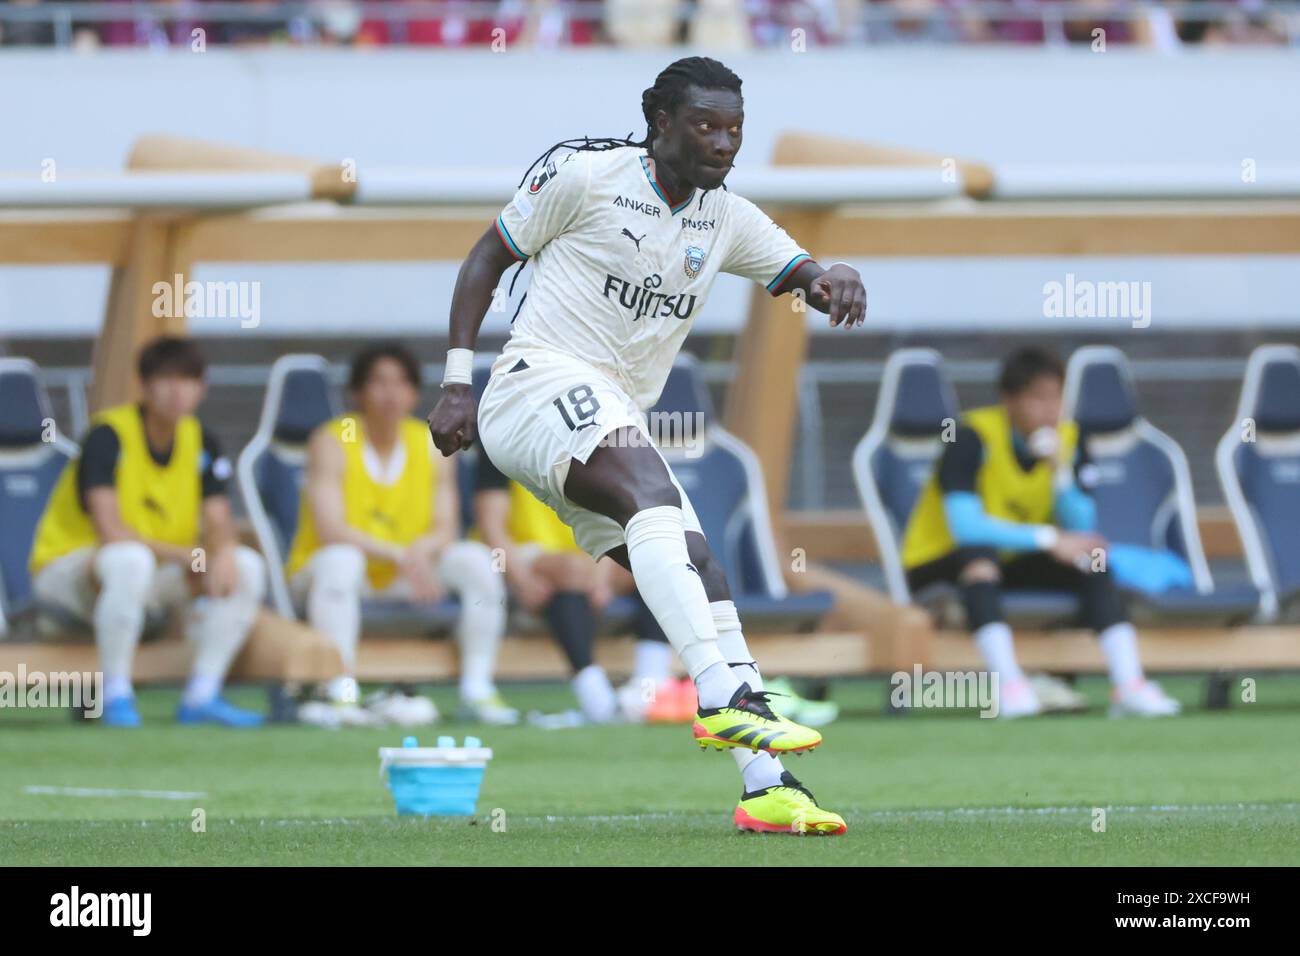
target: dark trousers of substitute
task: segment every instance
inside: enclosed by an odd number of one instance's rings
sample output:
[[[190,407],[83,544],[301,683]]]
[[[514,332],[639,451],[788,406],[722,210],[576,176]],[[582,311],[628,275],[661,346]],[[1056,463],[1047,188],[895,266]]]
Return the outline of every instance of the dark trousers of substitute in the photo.
[[[1047,552],[1037,551],[1017,555],[1007,560],[999,560],[998,550],[988,547],[961,547],[939,558],[907,570],[908,585],[913,594],[930,585],[941,582],[953,584],[959,588],[966,610],[968,628],[973,631],[989,623],[1005,620],[1001,598],[1004,589],[1022,590],[1065,591],[1079,595],[1082,623],[1098,632],[1127,619],[1123,598],[1108,571],[1084,571],[1057,561]],[[1000,581],[964,583],[960,579],[963,572],[971,563],[982,560],[990,561],[999,568]]]

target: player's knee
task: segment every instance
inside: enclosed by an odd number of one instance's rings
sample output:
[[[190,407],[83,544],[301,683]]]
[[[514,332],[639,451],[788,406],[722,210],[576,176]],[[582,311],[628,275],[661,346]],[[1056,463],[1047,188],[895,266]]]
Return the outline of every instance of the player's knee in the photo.
[[[261,603],[266,594],[266,564],[261,554],[249,547],[241,545],[236,548],[236,561],[238,576],[237,592],[247,602],[255,605]]]
[[[667,480],[661,481],[655,480],[640,483],[633,487],[622,489],[615,495],[616,514],[611,515],[624,526],[637,513],[653,508],[667,506],[681,508],[681,496],[674,484]]]
[[[475,595],[483,598],[504,599],[506,587],[503,574],[497,572],[492,551],[483,542],[463,540],[449,544],[442,555],[441,566],[445,578],[453,589],[464,595]]]
[[[354,545],[341,543],[328,545],[318,551],[313,558],[313,577],[319,586],[347,590],[360,590],[366,569],[366,559],[362,550]]]
[[[156,566],[156,557],[146,544],[136,541],[120,541],[105,545],[96,552],[94,564],[96,577],[103,588],[143,595],[148,591]]]
[[[992,559],[980,558],[970,562],[963,567],[958,576],[959,584],[966,585],[981,583],[987,583],[996,584],[1001,582],[1000,572],[997,565]]]
[[[550,579],[558,590],[567,591],[586,591],[592,586],[594,577],[594,564],[585,555],[575,552],[556,554],[556,560],[549,564]]]

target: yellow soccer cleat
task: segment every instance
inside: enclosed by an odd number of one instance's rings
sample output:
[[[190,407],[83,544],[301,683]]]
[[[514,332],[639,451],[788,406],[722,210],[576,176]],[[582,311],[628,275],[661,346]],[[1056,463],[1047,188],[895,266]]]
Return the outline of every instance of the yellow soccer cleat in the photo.
[[[823,739],[817,730],[793,722],[771,711],[766,692],[752,690],[745,682],[738,689],[726,707],[697,710],[694,726],[694,736],[702,749],[712,746],[718,750],[739,747],[776,753],[799,753],[816,747]]]
[[[734,820],[738,829],[744,831],[801,835],[841,835],[847,832],[846,823],[841,816],[818,806],[812,794],[786,770],[781,776],[782,785],[770,787],[751,793],[744,793],[734,813]]]

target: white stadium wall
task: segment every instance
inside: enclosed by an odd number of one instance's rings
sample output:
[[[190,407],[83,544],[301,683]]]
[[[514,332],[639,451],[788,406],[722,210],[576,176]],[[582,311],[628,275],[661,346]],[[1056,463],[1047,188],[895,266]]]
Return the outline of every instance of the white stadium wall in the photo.
[[[209,51],[204,53],[115,51],[92,54],[9,52],[0,54],[0,174],[37,172],[51,158],[64,170],[120,169],[133,140],[143,133],[171,133],[332,160],[354,158],[360,167],[489,165],[523,169],[554,141],[577,136],[641,136],[640,92],[681,51],[537,53],[266,51]],[[1256,50],[1160,54],[1018,49],[902,50],[721,55],[744,80],[747,137],[740,164],[764,165],[779,131],[795,128],[1000,163],[1021,165],[1170,164],[1231,165],[1253,158],[1263,176],[1269,164],[1300,161],[1300,53]],[[1199,259],[1194,270],[1175,259],[880,260],[862,263],[869,280],[874,321],[892,328],[1082,325],[1080,320],[1043,317],[1043,285],[1075,279],[1149,281],[1154,325],[1296,325],[1296,257]],[[427,332],[443,328],[456,265],[240,266],[238,278],[261,280],[261,335],[344,334],[381,324],[393,331]],[[62,267],[55,282],[48,269],[0,268],[0,334],[40,334],[88,334],[101,320],[107,269]],[[737,327],[747,306],[749,285],[724,277],[698,327],[723,330]],[[231,278],[231,269],[214,262],[198,268],[198,279]],[[221,335],[230,320],[196,321],[195,331]],[[507,325],[507,316],[489,316],[488,328]]]

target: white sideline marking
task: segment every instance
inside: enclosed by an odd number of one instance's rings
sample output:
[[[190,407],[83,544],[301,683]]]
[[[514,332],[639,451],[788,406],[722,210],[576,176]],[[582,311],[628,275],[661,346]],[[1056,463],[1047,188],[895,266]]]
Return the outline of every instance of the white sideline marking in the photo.
[[[1000,816],[1084,814],[1091,813],[1094,808],[1090,806],[1007,807],[925,809],[909,810],[901,809],[869,811],[866,816],[879,818],[922,817],[941,819],[974,816]],[[1277,810],[1300,810],[1300,803],[1255,804],[1239,803],[1220,804],[1167,804],[1107,806],[1101,807],[1109,812],[1132,813],[1156,812],[1163,813],[1202,813],[1209,812]]]
[[[206,797],[208,793],[198,792],[163,790],[144,790],[104,788],[65,787],[37,785],[23,786],[23,793],[39,795],[52,795],[82,797],[131,797],[178,800],[188,800]]]
[[[920,809],[884,809],[856,813],[849,811],[852,816],[874,819],[921,818],[941,820],[968,817],[1001,817],[1082,814],[1090,814],[1094,808],[1090,806],[1005,807],[971,807]],[[1108,812],[1129,813],[1207,813],[1237,811],[1300,811],[1300,803],[1224,803],[1220,804],[1163,804],[1104,806]],[[697,811],[684,812],[611,815],[550,815],[521,817],[526,820],[538,820],[550,823],[586,822],[628,822],[678,819],[694,815],[713,815]]]

